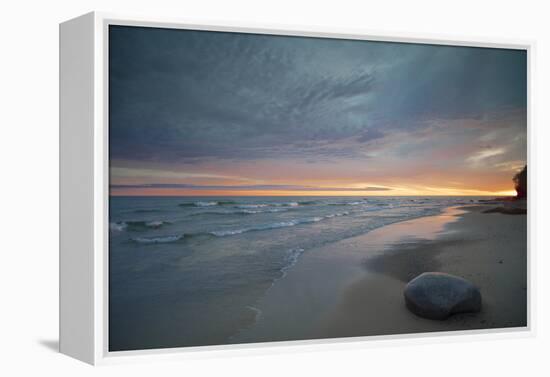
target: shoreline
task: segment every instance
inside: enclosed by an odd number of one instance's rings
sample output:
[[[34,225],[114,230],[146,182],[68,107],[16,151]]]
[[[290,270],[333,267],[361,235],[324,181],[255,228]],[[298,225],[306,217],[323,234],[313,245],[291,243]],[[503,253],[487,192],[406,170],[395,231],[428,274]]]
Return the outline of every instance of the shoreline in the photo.
[[[527,326],[527,297],[526,216],[516,216],[484,213],[488,206],[476,206],[467,208],[457,221],[447,224],[444,231],[433,241],[405,242],[398,243],[385,254],[366,260],[365,267],[370,274],[350,287],[337,307],[325,317],[317,330],[321,337],[345,337],[365,335],[384,335],[444,331],[520,327]],[[478,313],[456,314],[443,321],[431,320],[418,317],[407,310],[404,304],[402,293],[406,283],[419,274],[427,271],[445,272],[466,278],[480,288],[482,295],[482,310]]]
[[[238,343],[416,333],[423,332],[514,327],[526,326],[527,297],[526,232],[526,216],[481,212],[495,206],[490,204],[450,207],[441,214],[416,218],[383,226],[365,234],[307,251],[283,280],[279,280],[254,307],[260,313],[255,324],[230,338],[230,343]],[[455,315],[444,321],[427,320],[416,316],[406,309],[403,298],[403,289],[406,283],[419,274],[428,271],[448,272],[469,279],[482,290],[483,305],[481,313]]]

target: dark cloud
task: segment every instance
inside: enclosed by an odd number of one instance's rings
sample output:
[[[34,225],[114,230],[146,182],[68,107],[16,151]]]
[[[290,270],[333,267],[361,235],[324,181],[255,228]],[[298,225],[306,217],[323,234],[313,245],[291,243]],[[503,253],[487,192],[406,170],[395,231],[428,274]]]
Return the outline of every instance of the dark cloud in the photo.
[[[356,140],[361,143],[367,143],[373,140],[379,139],[383,137],[384,137],[384,133],[379,130],[375,128],[372,129],[368,130],[367,130],[360,135]]]
[[[209,158],[214,159],[300,158],[308,161],[363,156],[365,145],[395,131],[414,130],[427,126],[426,119],[478,119],[495,112],[526,107],[526,55],[524,51],[339,40],[115,26],[110,26],[110,103],[110,152],[112,160],[131,160],[149,162],[191,162]],[[526,125],[518,124],[518,131]]]

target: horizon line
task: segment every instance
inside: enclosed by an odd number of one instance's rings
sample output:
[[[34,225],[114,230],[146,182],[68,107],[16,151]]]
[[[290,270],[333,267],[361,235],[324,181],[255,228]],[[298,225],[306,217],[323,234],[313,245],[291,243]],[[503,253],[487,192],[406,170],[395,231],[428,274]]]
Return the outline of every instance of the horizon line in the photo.
[[[502,193],[484,194],[428,194],[394,195],[317,195],[298,195],[290,194],[268,195],[192,195],[186,194],[176,195],[168,194],[164,195],[154,194],[117,194],[109,193],[109,197],[210,197],[214,198],[215,197],[315,197],[313,196],[322,197],[496,197],[494,196],[503,197],[515,197],[518,195],[506,194]]]

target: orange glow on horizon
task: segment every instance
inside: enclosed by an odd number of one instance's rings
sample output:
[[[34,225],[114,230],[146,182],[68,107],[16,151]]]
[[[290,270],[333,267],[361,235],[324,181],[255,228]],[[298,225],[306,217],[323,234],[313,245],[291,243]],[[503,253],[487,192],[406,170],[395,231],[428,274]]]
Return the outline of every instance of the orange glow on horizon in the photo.
[[[207,196],[215,197],[220,196],[268,196],[272,197],[277,196],[351,196],[349,197],[366,196],[516,196],[516,192],[512,190],[501,190],[489,191],[470,189],[466,190],[462,189],[444,188],[416,189],[405,189],[401,188],[384,191],[313,191],[271,190],[200,190],[178,189],[151,188],[149,189],[123,189],[111,190],[110,195],[115,196]]]

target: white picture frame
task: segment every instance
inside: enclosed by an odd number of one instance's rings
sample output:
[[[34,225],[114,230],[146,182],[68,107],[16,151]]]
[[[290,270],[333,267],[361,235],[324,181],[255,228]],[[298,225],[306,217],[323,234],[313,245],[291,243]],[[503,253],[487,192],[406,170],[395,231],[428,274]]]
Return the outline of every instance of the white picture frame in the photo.
[[[234,345],[192,347],[150,350],[108,352],[108,334],[108,180],[108,25],[120,25],[297,36],[326,37],[344,39],[419,43],[460,46],[521,49],[527,51],[528,73],[528,158],[532,162],[532,104],[530,88],[534,46],[533,41],[494,40],[414,34],[384,33],[300,26],[258,25],[224,22],[209,24],[190,21],[142,17],[106,13],[92,12],[60,24],[60,352],[91,364],[107,364],[140,360],[181,359],[195,357],[274,352],[291,352],[297,348],[302,350],[378,346],[381,342],[393,344],[469,340],[483,338],[495,339],[534,336],[533,300],[534,295],[533,276],[534,253],[530,240],[528,244],[528,327],[514,328],[348,338]],[[533,206],[530,199],[528,212],[529,220],[528,234],[531,241]]]

